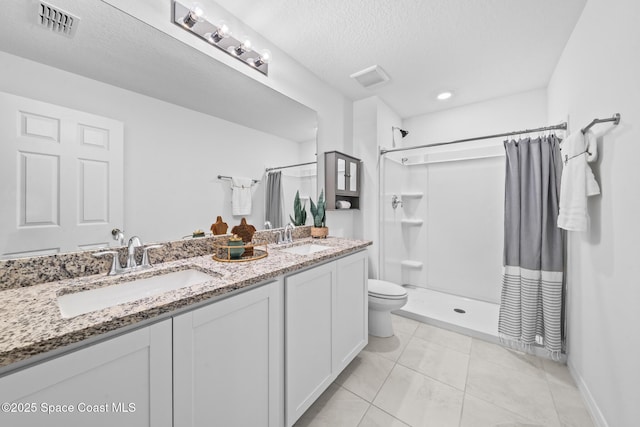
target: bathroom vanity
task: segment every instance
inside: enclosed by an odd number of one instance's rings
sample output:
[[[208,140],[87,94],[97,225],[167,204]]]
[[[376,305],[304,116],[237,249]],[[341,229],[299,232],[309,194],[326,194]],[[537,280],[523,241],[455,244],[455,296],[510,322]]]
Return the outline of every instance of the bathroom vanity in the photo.
[[[16,426],[53,425],[193,426],[206,425],[243,426],[291,426],[367,343],[367,247],[371,242],[334,238],[329,238],[313,246],[327,246],[308,255],[269,244],[269,257],[250,263],[217,263],[207,255],[165,262],[139,274],[148,277],[194,269],[210,275],[211,279],[153,296],[63,319],[56,300],[71,290],[84,292],[125,283],[134,284],[135,272],[129,277],[88,276],[0,291],[0,401],[9,403],[0,415],[0,424]],[[289,246],[304,248],[312,239],[302,239]]]

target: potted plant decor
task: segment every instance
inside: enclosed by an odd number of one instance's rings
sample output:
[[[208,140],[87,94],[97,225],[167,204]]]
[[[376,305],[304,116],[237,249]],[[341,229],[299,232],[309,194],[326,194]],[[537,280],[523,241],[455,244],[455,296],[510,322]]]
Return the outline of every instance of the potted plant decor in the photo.
[[[322,189],[320,195],[318,199],[317,206],[310,198],[310,209],[313,219],[314,226],[311,229],[311,236],[315,238],[325,238],[328,234],[328,227],[325,226],[325,210],[326,204],[324,198],[323,190]]]
[[[306,205],[303,205],[300,200],[299,191],[297,191],[294,200],[294,214],[295,218],[289,215],[290,219],[294,226],[300,226],[305,225],[307,216],[306,209]]]

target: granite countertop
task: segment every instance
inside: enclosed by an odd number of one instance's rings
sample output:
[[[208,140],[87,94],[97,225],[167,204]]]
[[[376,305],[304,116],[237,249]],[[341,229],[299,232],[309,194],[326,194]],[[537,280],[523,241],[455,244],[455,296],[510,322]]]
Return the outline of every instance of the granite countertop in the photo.
[[[156,265],[149,269],[117,276],[95,275],[0,291],[0,371],[10,370],[12,364],[55,350],[131,325],[150,319],[169,316],[178,309],[283,275],[363,249],[372,243],[367,241],[331,237],[321,240],[305,238],[288,245],[268,244],[268,257],[254,261],[234,263],[214,261],[211,255],[201,256],[172,261]],[[173,271],[183,270],[189,267],[212,275],[211,281],[167,292],[157,296],[149,297],[65,319],[61,317],[57,302],[59,295],[110,285]],[[308,255],[299,255],[282,252],[282,248],[310,242],[330,247],[329,249]]]

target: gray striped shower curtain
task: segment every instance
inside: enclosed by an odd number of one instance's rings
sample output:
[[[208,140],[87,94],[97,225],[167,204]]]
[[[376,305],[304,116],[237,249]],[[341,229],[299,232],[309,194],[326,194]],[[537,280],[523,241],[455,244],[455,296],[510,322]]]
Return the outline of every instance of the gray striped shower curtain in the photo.
[[[564,240],[563,232],[557,226],[560,181],[562,164],[559,150],[560,140],[554,135],[544,137],[505,141],[506,166],[505,187],[504,250],[504,264],[498,332],[504,341],[524,347],[536,344],[543,345],[555,359],[560,356],[564,339],[563,328],[563,270]]]

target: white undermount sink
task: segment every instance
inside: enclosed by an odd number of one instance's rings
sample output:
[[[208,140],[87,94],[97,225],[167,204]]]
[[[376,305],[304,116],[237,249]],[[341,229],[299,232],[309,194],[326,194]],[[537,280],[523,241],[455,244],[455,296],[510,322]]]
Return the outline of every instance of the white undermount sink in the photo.
[[[330,249],[330,247],[320,245],[312,244],[303,244],[305,245],[294,246],[289,248],[281,249],[282,253],[283,252],[299,255],[309,255],[318,252]]]
[[[158,275],[80,292],[62,295],[57,298],[59,308],[63,318],[68,318],[114,306],[120,304],[131,302],[144,298],[159,295],[165,292],[212,281],[213,276],[194,269],[187,269]]]

